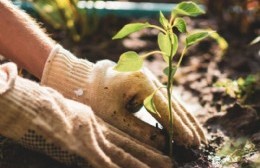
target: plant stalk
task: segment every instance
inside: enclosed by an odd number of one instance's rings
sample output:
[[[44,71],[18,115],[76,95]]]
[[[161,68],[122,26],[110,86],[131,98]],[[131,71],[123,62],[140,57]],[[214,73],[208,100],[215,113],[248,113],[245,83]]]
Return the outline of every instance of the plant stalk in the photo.
[[[173,155],[173,142],[172,144],[173,138],[173,122],[172,105],[172,85],[173,81],[172,76],[173,71],[172,66],[172,62],[173,54],[172,56],[173,52],[172,54],[173,44],[172,46],[171,44],[171,50],[169,60],[169,65],[168,63],[169,69],[168,79],[167,88],[167,92],[168,102],[169,114],[170,112],[169,117],[170,117],[169,122],[169,155],[172,159]],[[171,43],[172,44],[172,41],[171,37],[169,36]],[[174,32],[170,32],[169,34],[173,33]]]
[[[172,29],[174,21],[174,20],[176,16],[174,13],[172,13],[170,18],[170,22],[169,22],[171,26]]]
[[[169,155],[172,159],[173,155],[172,151],[173,147],[172,141],[173,139],[173,126],[172,105],[171,95],[172,91],[172,81],[171,77],[172,71],[171,60],[170,58],[169,65],[169,72],[168,79],[167,88],[168,104],[170,116],[169,123],[170,127],[169,128]]]
[[[159,30],[165,34],[166,34],[166,31],[162,28],[158,26],[154,25],[149,25],[150,28],[154,28]]]
[[[178,69],[181,63],[185,53],[186,53],[186,48],[187,50],[186,46],[183,50],[179,60],[177,64],[177,67]]]
[[[156,54],[163,54],[163,52],[161,51],[155,50],[157,51],[152,51],[142,55],[140,57],[143,59],[151,55]]]

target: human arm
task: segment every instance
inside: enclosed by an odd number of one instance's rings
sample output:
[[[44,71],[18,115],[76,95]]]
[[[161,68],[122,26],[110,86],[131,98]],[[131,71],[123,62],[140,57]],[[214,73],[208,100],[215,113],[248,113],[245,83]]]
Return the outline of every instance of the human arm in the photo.
[[[0,0],[0,53],[11,60],[15,62],[20,66],[26,69],[31,73],[37,77],[41,78],[44,65],[55,43],[39,26],[35,21],[22,11],[18,9],[7,0]]]

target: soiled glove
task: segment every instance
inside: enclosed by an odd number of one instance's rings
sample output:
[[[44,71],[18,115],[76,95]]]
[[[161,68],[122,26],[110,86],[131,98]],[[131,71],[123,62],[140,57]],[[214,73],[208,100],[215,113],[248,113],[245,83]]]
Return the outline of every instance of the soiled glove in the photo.
[[[162,150],[166,142],[165,138],[159,130],[151,126],[136,118],[132,113],[137,111],[143,105],[143,100],[161,86],[160,82],[156,78],[149,70],[145,69],[135,72],[128,72],[124,73],[113,70],[115,63],[105,60],[98,62],[94,64],[86,60],[76,58],[69,52],[58,46],[53,51],[50,55],[45,67],[42,80],[42,84],[49,86],[58,90],[67,97],[71,98],[89,105],[91,106],[95,113],[105,121],[143,142]],[[207,142],[205,136],[201,127],[195,118],[174,98],[172,102],[173,108],[174,139],[177,144],[188,146],[199,146],[201,142]],[[156,108],[162,117],[154,116],[166,129],[169,129],[169,115],[165,90],[161,90],[157,91],[154,98]]]
[[[122,167],[130,167],[134,168],[139,167],[171,167],[171,163],[170,159],[159,152],[137,141],[130,137],[96,117],[88,106],[82,104],[65,98],[56,91],[50,88],[40,86],[36,83],[17,76],[17,70],[15,64],[10,63],[0,66],[0,135],[10,138],[28,148],[42,152],[61,162],[70,165],[78,165],[82,167],[107,167],[111,168]]]

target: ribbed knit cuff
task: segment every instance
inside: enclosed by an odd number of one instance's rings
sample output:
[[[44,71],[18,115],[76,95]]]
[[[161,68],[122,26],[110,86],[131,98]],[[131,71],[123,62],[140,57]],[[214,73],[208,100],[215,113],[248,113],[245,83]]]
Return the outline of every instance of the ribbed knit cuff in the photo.
[[[56,45],[50,54],[44,68],[41,84],[51,87],[55,89],[61,93],[66,97],[72,99],[83,102],[87,104],[89,101],[85,99],[87,99],[88,90],[89,86],[88,77],[90,74],[94,64],[86,60],[77,58],[71,53],[63,48],[59,45]]]

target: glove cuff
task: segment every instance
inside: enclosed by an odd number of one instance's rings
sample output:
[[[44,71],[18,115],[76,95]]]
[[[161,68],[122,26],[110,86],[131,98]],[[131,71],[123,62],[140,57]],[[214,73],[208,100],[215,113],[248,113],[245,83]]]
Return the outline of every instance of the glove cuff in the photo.
[[[94,64],[86,60],[77,58],[70,52],[66,50],[62,47],[60,45],[56,45],[50,54],[46,63],[44,69],[42,77],[41,84],[51,87],[57,90],[61,93],[66,97],[79,101],[83,102],[83,98],[86,105],[90,101],[86,100],[88,92],[89,85],[88,78],[93,68]]]

